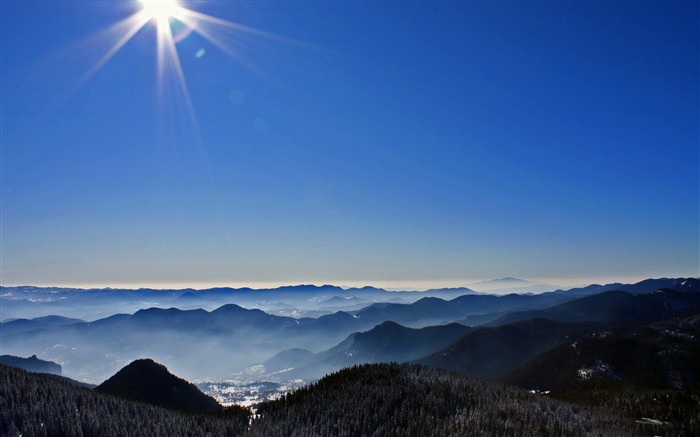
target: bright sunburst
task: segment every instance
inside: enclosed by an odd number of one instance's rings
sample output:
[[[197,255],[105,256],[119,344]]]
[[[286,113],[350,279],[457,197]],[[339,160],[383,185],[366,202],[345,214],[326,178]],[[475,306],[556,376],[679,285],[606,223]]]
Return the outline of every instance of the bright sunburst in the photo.
[[[99,54],[97,60],[78,80],[71,92],[75,92],[84,85],[124,46],[150,22],[156,28],[157,87],[162,98],[167,88],[171,99],[178,98],[184,105],[193,125],[197,125],[177,47],[177,43],[186,38],[192,33],[196,33],[229,55],[243,61],[231,44],[238,40],[233,34],[241,32],[288,42],[294,41],[283,38],[187,8],[180,0],[132,0],[137,11],[99,33],[92,41],[108,42],[110,46]]]
[[[185,9],[181,6],[177,0],[140,0],[143,16],[149,20],[154,18],[159,24],[164,24],[168,22],[170,18],[179,19],[183,17]]]

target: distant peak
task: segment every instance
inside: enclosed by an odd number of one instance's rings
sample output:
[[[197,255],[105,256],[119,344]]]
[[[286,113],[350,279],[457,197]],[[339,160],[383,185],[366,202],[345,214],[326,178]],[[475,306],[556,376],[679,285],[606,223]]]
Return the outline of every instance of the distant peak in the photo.
[[[499,278],[493,279],[486,282],[493,283],[521,283],[528,282],[526,280],[514,277],[502,277],[504,278]]]

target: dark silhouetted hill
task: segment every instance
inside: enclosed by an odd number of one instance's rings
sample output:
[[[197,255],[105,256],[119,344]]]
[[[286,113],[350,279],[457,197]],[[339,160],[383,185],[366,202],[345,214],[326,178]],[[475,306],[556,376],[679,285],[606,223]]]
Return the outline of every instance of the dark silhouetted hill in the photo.
[[[240,407],[234,407],[218,410],[215,415],[207,414],[196,415],[132,401],[102,393],[88,388],[75,386],[70,382],[54,379],[52,375],[29,373],[23,370],[0,365],[0,436],[99,436],[106,437],[129,436],[242,436],[248,426],[249,411]]]
[[[134,361],[122,369],[113,376],[98,386],[95,390],[132,400],[171,409],[197,413],[212,412],[220,408],[219,404],[212,398],[204,394],[193,384],[170,373],[166,367],[149,359],[140,359]]]

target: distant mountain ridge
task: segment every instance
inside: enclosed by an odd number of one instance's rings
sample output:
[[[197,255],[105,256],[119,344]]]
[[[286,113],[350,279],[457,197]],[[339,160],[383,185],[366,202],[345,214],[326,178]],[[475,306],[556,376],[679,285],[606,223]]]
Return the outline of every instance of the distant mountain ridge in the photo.
[[[44,373],[56,375],[62,375],[62,368],[60,364],[50,361],[42,360],[33,355],[31,357],[25,358],[9,355],[0,355],[0,364],[12,367],[20,368],[30,372],[39,373]]]
[[[650,293],[662,289],[669,289],[684,292],[700,292],[700,278],[687,277],[689,278],[661,278],[655,279],[651,278],[632,284],[613,283],[604,285],[592,284],[585,287],[575,288],[565,290],[561,289],[553,292],[558,293],[584,295],[596,294],[607,291],[626,291],[633,294],[641,294]]]
[[[374,287],[344,288],[332,285],[302,285],[255,289],[246,287],[241,288],[219,287],[197,290],[189,288],[183,289],[114,289],[110,288],[96,289],[21,286],[17,287],[0,286],[1,321],[9,321],[11,317],[35,318],[50,315],[58,315],[89,320],[96,320],[118,313],[130,313],[151,307],[213,310],[223,305],[232,303],[251,308],[257,308],[277,315],[298,317],[322,315],[345,309],[358,310],[357,303],[365,300],[368,304],[376,302],[411,303],[423,297],[453,298],[473,291],[466,288],[444,289],[433,289],[421,292],[407,291],[389,291]],[[317,304],[334,297],[356,297],[359,301],[337,300],[325,308]]]
[[[367,331],[354,333],[332,348],[315,354],[303,349],[293,349],[283,351],[262,363],[268,372],[274,372],[286,369],[289,377],[308,379],[316,379],[327,373],[357,364],[385,362],[407,362],[424,356],[449,345],[474,329],[455,323],[446,325],[432,326],[419,329],[409,328],[391,321],[386,321]]]
[[[54,329],[78,323],[84,323],[83,320],[51,315],[53,316],[48,316],[31,319],[16,319],[1,323],[0,323],[2,329],[1,336],[11,335],[34,330],[45,329]]]
[[[8,321],[12,318],[33,318],[58,315],[86,320],[96,320],[118,313],[133,313],[138,310],[151,307],[213,310],[225,304],[232,303],[248,308],[256,308],[277,315],[299,318],[307,316],[315,317],[340,311],[357,311],[359,302],[409,304],[425,297],[437,297],[447,301],[468,294],[481,294],[465,287],[429,289],[425,291],[389,291],[375,287],[344,288],[332,285],[302,285],[255,289],[247,287],[240,288],[220,287],[197,290],[189,288],[181,289],[117,289],[111,288],[97,289],[21,286],[14,287],[0,286],[0,321]],[[678,289],[683,281],[697,282],[697,278],[684,278],[674,279],[662,278],[642,281],[636,284],[623,284],[591,285],[587,287],[553,291],[542,284],[519,282],[516,287],[498,289],[498,293],[546,293],[563,294],[562,298],[567,299],[574,295],[593,294],[604,291],[624,290],[636,293],[653,291],[652,287]],[[334,297],[354,297],[360,300],[336,300],[321,308],[318,303]]]
[[[512,277],[504,277],[502,278],[497,278],[486,281],[483,282],[486,283],[501,283],[518,284],[530,282],[526,280],[518,278]]]
[[[637,319],[651,320],[671,313],[673,306],[692,303],[694,291],[700,287],[700,281],[693,278],[667,279],[661,278],[620,286],[613,284],[604,287],[630,289],[639,293],[612,292],[588,296],[575,291],[528,294],[491,295],[471,293],[448,300],[435,297],[423,297],[411,303],[375,302],[359,310],[339,311],[318,317],[289,317],[270,314],[259,309],[249,309],[237,304],[225,304],[212,310],[167,308],[151,308],[138,310],[131,314],[117,314],[90,322],[50,317],[31,320],[18,320],[0,324],[0,338],[6,351],[23,356],[38,354],[43,358],[66,363],[65,372],[88,382],[100,381],[128,362],[142,356],[149,356],[170,366],[177,366],[185,377],[224,378],[230,374],[266,360],[286,349],[294,348],[305,349],[313,354],[329,350],[352,334],[367,331],[385,322],[394,322],[409,330],[456,323],[464,325],[505,325],[522,320],[542,318],[563,322],[584,321],[607,322]],[[651,293],[666,284],[682,289]],[[313,304],[326,301],[325,295],[319,294]],[[291,287],[296,294],[302,288]],[[384,353],[383,359],[395,359]],[[231,349],[240,352],[231,356]],[[662,295],[673,299],[661,299]]]
[[[0,296],[4,299],[16,299],[24,297],[36,297],[42,294],[49,294],[55,297],[66,297],[66,293],[75,294],[100,294],[104,296],[112,294],[135,294],[141,297],[165,295],[192,295],[250,293],[261,295],[273,292],[279,293],[296,292],[314,292],[321,294],[326,291],[341,292],[348,294],[352,292],[363,292],[368,293],[379,292],[397,295],[404,293],[417,294],[425,296],[427,292],[446,292],[455,291],[461,294],[465,292],[470,293],[475,291],[465,287],[430,288],[423,291],[388,291],[382,288],[370,286],[345,288],[327,284],[323,285],[302,284],[298,285],[287,285],[274,288],[262,288],[256,289],[248,287],[216,287],[201,289],[185,288],[181,289],[125,288],[90,288],[23,286],[0,286]],[[635,293],[649,292],[659,288],[670,288],[682,291],[686,289],[697,289],[700,278],[689,277],[679,278],[649,278],[636,283],[628,284],[623,283],[595,284],[577,288],[552,290],[556,292],[585,293],[595,290],[623,290]],[[530,281],[513,277],[505,277],[484,281],[484,283],[495,283],[502,282],[521,283]]]
[[[549,308],[524,311],[512,312],[488,324],[495,326],[536,318],[542,318],[565,322],[580,322],[589,321],[611,323],[637,322],[659,320],[673,315],[679,308],[700,307],[700,293],[693,291],[679,291],[664,288],[642,294],[635,294],[625,291],[607,291],[592,295],[587,295],[579,299],[563,303]]]

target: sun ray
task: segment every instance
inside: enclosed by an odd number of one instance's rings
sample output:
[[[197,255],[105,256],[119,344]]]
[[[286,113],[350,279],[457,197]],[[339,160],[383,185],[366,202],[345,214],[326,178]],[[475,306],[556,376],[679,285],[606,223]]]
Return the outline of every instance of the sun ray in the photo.
[[[235,59],[249,69],[261,73],[261,71],[251,63],[245,60],[234,48],[222,41],[222,38],[216,36],[214,32],[208,27],[199,25],[197,20],[191,18],[188,13],[188,15],[184,17],[182,21],[187,25],[192,27],[193,31],[208,41],[230,57]]]
[[[134,0],[133,4],[137,6],[138,10],[92,37],[86,44],[91,48],[107,45],[105,50],[98,58],[83,74],[79,74],[77,82],[65,97],[66,99],[80,89],[90,80],[142,29],[149,23],[153,25],[155,32],[156,93],[161,102],[167,93],[172,98],[177,98],[170,103],[184,110],[181,114],[187,114],[185,123],[189,124],[196,138],[196,142],[201,143],[199,125],[179,54],[177,45],[191,34],[195,33],[244,66],[260,75],[265,76],[264,72],[245,59],[241,51],[236,49],[243,40],[242,35],[247,34],[289,44],[299,45],[316,50],[325,50],[312,45],[209,15],[184,7],[179,0]],[[184,26],[185,31],[176,34],[174,30],[179,25]]]
[[[262,74],[255,66],[245,60],[232,46],[222,32],[241,32],[290,44],[301,45],[315,49],[319,48],[299,41],[256,29],[186,8],[177,0],[138,0],[139,10],[128,17],[118,22],[99,34],[98,40],[114,40],[105,53],[80,77],[70,93],[72,94],[81,88],[106,64],[148,23],[152,21],[156,31],[156,54],[158,90],[161,97],[167,74],[174,74],[176,86],[180,91],[191,115],[194,120],[194,111],[176,45],[181,40],[173,35],[172,22],[177,20],[189,28],[189,32],[195,32],[225,53],[250,69]]]
[[[83,87],[120,49],[131,40],[136,33],[145,26],[148,21],[140,13],[136,13],[118,22],[98,35],[100,39],[111,36],[116,34],[117,41],[101,56],[99,60],[80,77],[69,93],[73,94]]]
[[[327,52],[328,50],[318,46],[294,39],[253,28],[244,25],[208,15],[203,13],[187,9],[181,20],[184,21],[189,20],[189,23],[207,23],[217,25],[241,32],[263,37],[285,43]],[[200,26],[195,26],[194,31],[201,34]]]
[[[157,38],[158,68],[159,95],[162,95],[165,82],[165,75],[169,73],[173,73],[175,81],[184,101],[188,116],[199,138],[199,131],[198,124],[182,67],[172,32],[170,26],[159,26],[157,30],[158,36]]]

